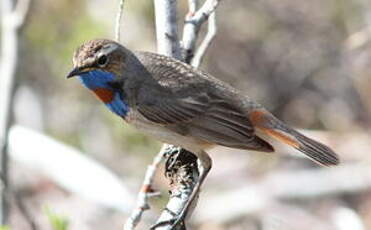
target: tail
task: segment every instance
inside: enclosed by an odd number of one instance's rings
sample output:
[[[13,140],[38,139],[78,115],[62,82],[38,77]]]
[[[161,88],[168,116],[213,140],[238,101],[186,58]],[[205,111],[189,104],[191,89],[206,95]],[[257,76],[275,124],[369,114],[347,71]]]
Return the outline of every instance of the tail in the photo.
[[[264,133],[280,141],[281,142],[291,146],[300,151],[314,161],[320,164],[327,166],[335,165],[339,164],[339,158],[336,153],[326,146],[314,140],[307,137],[295,130],[291,128],[276,118],[268,112],[264,110],[253,110],[249,115],[250,120],[254,126],[256,128],[260,130]]]

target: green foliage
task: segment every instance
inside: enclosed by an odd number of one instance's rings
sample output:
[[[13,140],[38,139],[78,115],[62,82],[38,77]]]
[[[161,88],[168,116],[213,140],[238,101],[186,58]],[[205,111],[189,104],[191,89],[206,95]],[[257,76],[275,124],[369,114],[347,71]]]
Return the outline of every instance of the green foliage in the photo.
[[[58,214],[57,214],[50,209],[46,207],[44,210],[45,214],[46,214],[51,225],[53,229],[54,230],[67,230],[69,225],[69,222],[67,218]]]
[[[10,227],[3,225],[5,226],[0,226],[0,230],[11,230]]]

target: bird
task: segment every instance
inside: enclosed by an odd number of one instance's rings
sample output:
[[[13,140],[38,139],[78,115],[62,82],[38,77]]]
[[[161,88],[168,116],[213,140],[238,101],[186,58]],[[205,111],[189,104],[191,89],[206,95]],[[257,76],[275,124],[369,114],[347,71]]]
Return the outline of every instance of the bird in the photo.
[[[132,51],[119,43],[108,39],[94,39],[84,43],[77,48],[73,56],[73,69],[68,73],[67,78],[78,77],[83,85],[92,92],[104,103],[107,108],[126,122],[146,134],[166,143],[181,147],[195,154],[198,158],[200,175],[189,201],[179,216],[178,220],[183,218],[192,201],[195,197],[212,166],[212,161],[207,151],[216,146],[224,146],[232,148],[258,151],[263,152],[274,152],[273,146],[264,138],[268,136],[303,153],[312,160],[324,166],[339,165],[339,157],[333,150],[313,139],[303,135],[280,120],[262,106],[243,93],[208,73],[176,59],[164,55],[141,51]]]

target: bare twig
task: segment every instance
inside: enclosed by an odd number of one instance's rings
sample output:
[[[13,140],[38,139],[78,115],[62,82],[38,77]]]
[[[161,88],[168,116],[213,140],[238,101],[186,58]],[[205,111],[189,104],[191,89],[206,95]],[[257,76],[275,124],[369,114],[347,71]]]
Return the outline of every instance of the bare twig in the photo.
[[[117,14],[115,26],[115,40],[118,42],[120,42],[121,26],[121,21],[123,13],[124,5],[125,0],[120,0],[118,13]]]
[[[189,7],[189,12],[186,16],[184,28],[183,32],[182,43],[184,51],[185,61],[190,64],[193,58],[198,34],[202,24],[208,19],[210,15],[214,12],[220,1],[221,0],[206,0],[199,10],[194,11],[194,5],[196,5],[193,0],[189,2],[192,2],[192,7]]]
[[[143,183],[142,187],[138,195],[137,203],[135,208],[130,217],[125,224],[124,229],[125,230],[131,230],[135,228],[140,221],[143,213],[144,211],[149,209],[148,199],[149,197],[154,195],[154,193],[152,187],[153,179],[155,175],[157,169],[159,165],[163,160],[165,156],[165,153],[169,150],[167,149],[171,147],[168,145],[163,145],[161,149],[157,155],[154,159],[151,165],[148,166]]]
[[[181,59],[180,44],[179,44],[176,19],[177,19],[176,9],[176,5],[177,1],[175,0],[154,0],[155,5],[156,25],[156,33],[158,49],[159,53],[179,59]]]
[[[10,0],[1,0],[1,16],[2,20],[1,29],[1,49],[0,78],[0,148],[1,154],[0,165],[2,185],[0,211],[0,224],[5,224],[7,217],[7,208],[5,196],[5,190],[8,182],[7,179],[8,158],[7,147],[7,141],[10,124],[10,116],[12,96],[14,85],[14,79],[16,68],[18,55],[18,32],[23,24],[29,8],[30,0],[18,0],[15,8],[14,6],[14,2]]]
[[[215,11],[218,5],[221,0],[206,0],[202,6],[196,13],[192,19],[196,21],[194,22],[201,24],[205,22],[211,14],[211,13]]]
[[[192,65],[196,67],[199,67],[207,50],[211,44],[216,35],[217,31],[216,20],[216,13],[214,12],[209,16],[208,25],[208,31],[204,39],[198,48],[191,62]]]
[[[188,14],[194,15],[198,7],[199,3],[199,1],[197,0],[188,0]]]
[[[16,25],[18,28],[21,27],[24,23],[25,19],[29,10],[30,4],[30,0],[20,0],[22,1],[17,1],[17,3],[14,10],[13,15],[15,23],[16,21]]]
[[[36,224],[32,215],[30,211],[26,206],[22,198],[21,194],[17,193],[16,191],[12,191],[12,195],[14,198],[15,203],[19,209],[20,213],[21,213],[25,220],[28,224],[31,230],[37,230],[39,229]]]

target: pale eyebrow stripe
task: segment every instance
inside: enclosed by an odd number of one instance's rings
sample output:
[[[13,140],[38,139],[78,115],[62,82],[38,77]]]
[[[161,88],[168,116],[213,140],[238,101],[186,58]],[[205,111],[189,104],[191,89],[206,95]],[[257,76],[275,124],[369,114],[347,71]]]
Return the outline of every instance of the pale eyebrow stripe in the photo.
[[[118,48],[118,45],[114,44],[110,44],[109,47],[103,47],[102,52],[102,53],[107,55],[108,54],[112,52],[113,51]]]

